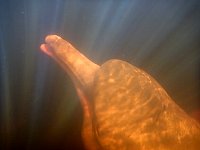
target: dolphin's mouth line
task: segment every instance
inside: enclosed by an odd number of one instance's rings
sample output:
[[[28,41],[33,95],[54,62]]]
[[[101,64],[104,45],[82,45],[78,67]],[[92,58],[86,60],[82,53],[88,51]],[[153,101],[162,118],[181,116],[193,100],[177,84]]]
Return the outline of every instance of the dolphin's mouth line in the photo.
[[[59,37],[54,35],[55,36],[47,36],[45,39],[45,44],[42,44],[40,47],[40,49],[48,55],[52,57],[53,57],[53,51],[52,53],[53,50],[51,45],[53,44],[51,43],[57,43],[58,40],[62,38]]]
[[[52,53],[50,45],[49,47],[48,44],[42,44],[40,47],[41,50],[46,54],[52,57],[53,57],[53,53]]]
[[[80,81],[80,79],[79,79],[77,74],[75,73],[77,72],[74,72],[70,65],[61,59],[57,58],[54,52],[52,51],[56,51],[51,47],[51,43],[50,42],[52,41],[47,40],[47,37],[44,44],[41,44],[40,48],[42,52],[43,52],[54,59],[58,64],[60,64],[61,67],[70,75],[73,80],[74,81],[78,80]],[[73,79],[76,78],[78,79]]]

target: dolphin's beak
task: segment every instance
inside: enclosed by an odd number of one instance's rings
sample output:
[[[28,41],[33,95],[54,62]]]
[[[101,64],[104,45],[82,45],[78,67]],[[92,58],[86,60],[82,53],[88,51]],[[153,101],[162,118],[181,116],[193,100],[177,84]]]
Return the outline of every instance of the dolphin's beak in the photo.
[[[59,36],[55,35],[49,35],[47,36],[46,36],[45,40],[45,44],[41,44],[40,49],[46,54],[52,57],[53,57],[52,49],[53,50],[52,48],[55,48],[53,44],[54,43],[55,43],[60,39],[61,39]]]
[[[94,75],[99,68],[99,66],[94,63],[77,50],[76,48],[67,41],[56,35],[48,35],[45,39],[45,43],[40,46],[40,49],[46,54],[55,60],[71,77],[74,82],[77,83],[79,82],[83,87],[90,87],[93,81]]]
[[[49,46],[46,44],[41,44],[40,48],[43,52],[49,56],[51,56],[52,58],[53,55],[51,51]]]

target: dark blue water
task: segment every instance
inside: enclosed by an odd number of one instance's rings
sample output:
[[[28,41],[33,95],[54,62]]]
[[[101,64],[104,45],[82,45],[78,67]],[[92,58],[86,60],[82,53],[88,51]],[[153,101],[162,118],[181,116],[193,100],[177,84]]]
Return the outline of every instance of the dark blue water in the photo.
[[[18,1],[2,0],[0,2],[0,149],[7,149],[83,149],[80,132],[82,121],[82,110],[73,85],[69,77],[61,70],[61,68],[39,50],[40,44],[44,42],[45,36],[49,34],[57,34],[69,41],[84,54],[100,65],[107,60],[113,58],[121,59],[129,62],[144,70],[153,76],[162,85],[177,104],[190,114],[194,114],[200,110],[200,46],[199,42],[200,36],[200,4],[198,0],[187,0],[177,1],[169,0],[151,1],[145,0],[121,1],[101,0],[103,1],[81,0],[22,0]]]

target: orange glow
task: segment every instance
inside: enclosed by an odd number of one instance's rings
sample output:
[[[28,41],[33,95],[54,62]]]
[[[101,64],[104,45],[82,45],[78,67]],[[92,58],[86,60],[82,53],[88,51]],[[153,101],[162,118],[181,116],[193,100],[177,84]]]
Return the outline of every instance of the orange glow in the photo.
[[[46,45],[42,45],[41,49],[46,53],[56,60],[61,66],[71,77],[74,83],[81,101],[84,112],[84,121],[82,129],[83,136],[83,140],[87,149],[91,150],[100,149],[114,150],[118,149],[123,150],[129,149],[148,150],[165,150],[169,149],[174,150],[181,149],[181,150],[190,148],[195,150],[200,148],[200,125],[195,120],[190,117],[171,99],[163,88],[148,74],[136,67],[124,61],[112,59],[106,62],[100,67],[91,61],[83,55],[69,43],[56,35],[51,35],[46,37]]]

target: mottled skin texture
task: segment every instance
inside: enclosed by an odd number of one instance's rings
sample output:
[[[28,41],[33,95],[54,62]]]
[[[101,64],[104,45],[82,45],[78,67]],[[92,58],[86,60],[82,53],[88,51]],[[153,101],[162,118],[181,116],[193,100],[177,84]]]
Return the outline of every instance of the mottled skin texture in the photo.
[[[102,149],[105,150],[155,150],[200,150],[200,125],[186,114],[181,108],[174,103],[164,90],[153,78],[143,71],[123,61],[117,60],[109,60],[100,67],[88,59],[84,56],[70,44],[66,41],[59,37],[54,35],[46,36],[46,44],[41,45],[41,50],[50,56],[59,63],[64,70],[70,75],[74,83],[82,105],[84,113],[84,119],[82,132],[83,140],[87,149],[92,150]]]
[[[131,150],[135,149],[142,150],[177,150],[200,149],[200,131],[199,124],[185,113],[180,107],[175,104],[160,85],[151,77],[143,71],[123,61],[117,60],[110,60],[101,66],[101,68],[96,73],[94,81],[94,99],[95,127],[99,141],[104,147],[104,149],[113,150],[119,149],[122,150]]]

